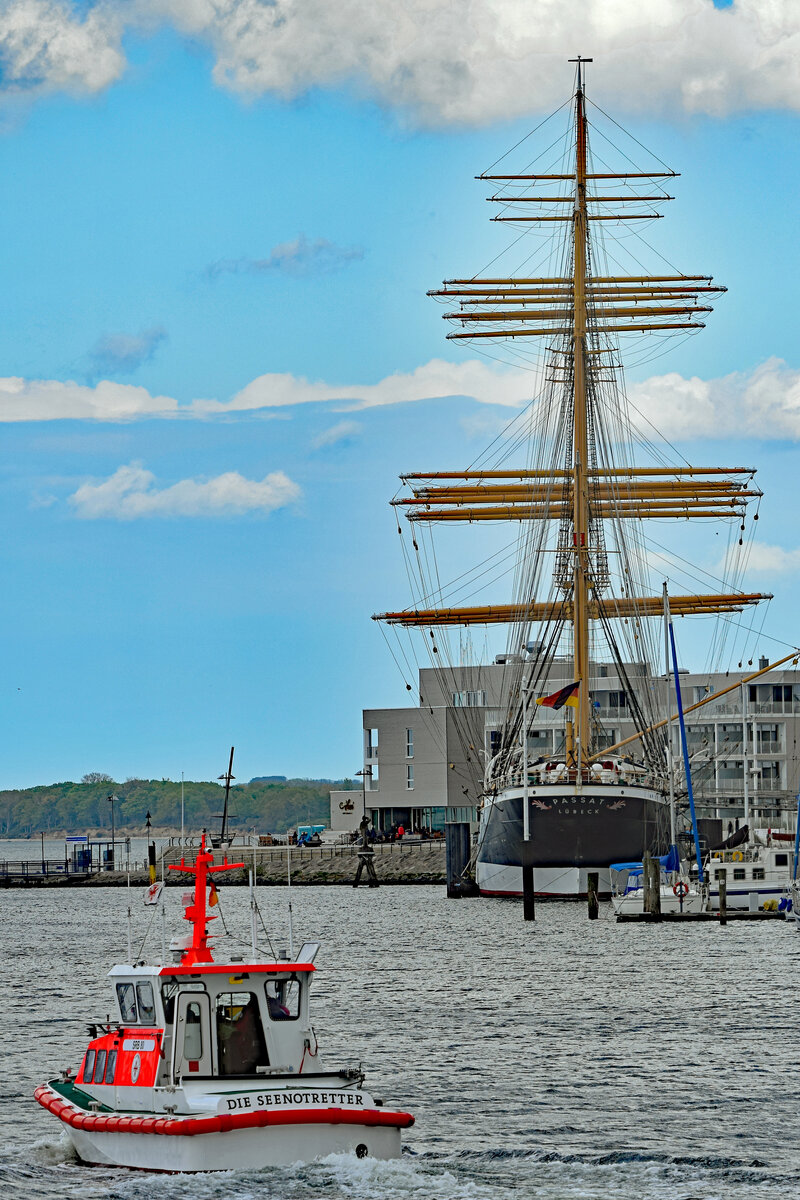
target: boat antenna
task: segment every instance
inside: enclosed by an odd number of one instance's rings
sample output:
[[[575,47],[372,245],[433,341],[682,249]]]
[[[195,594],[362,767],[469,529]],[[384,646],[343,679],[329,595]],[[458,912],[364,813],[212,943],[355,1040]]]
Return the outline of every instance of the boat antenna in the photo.
[[[128,864],[127,877],[127,952],[128,956],[127,959],[128,963],[132,963],[132,921],[131,898],[131,882],[130,867]]]
[[[289,943],[289,954],[290,960],[294,960],[293,935],[293,922],[291,892],[291,857],[292,847],[290,841],[287,846],[287,869],[288,891],[288,921]]]
[[[217,778],[224,780],[226,785],[223,812],[221,816],[220,846],[227,840],[228,813],[230,788],[232,780],[235,778],[232,773],[232,767],[234,755],[234,746],[231,747],[228,771]]]

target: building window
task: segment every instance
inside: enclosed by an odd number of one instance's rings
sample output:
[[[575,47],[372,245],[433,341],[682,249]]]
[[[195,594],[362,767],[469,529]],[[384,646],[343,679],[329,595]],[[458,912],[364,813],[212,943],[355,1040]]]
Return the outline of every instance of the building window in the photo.
[[[406,768],[406,784],[407,790],[414,790],[414,767],[410,763]]]
[[[489,754],[492,759],[494,757],[500,752],[502,737],[500,730],[493,729],[488,731],[489,745]]]
[[[413,734],[413,729],[407,727],[406,732],[406,757],[411,759],[414,755]]]
[[[454,707],[486,707],[486,695],[485,691],[471,690],[451,694]]]
[[[772,690],[772,696],[773,702],[792,702],[792,685],[773,685]]]
[[[366,786],[367,790],[379,790],[379,767],[376,762],[371,769],[371,775],[366,776]]]
[[[369,760],[378,757],[378,728],[371,728],[364,731],[365,749],[365,758]]]
[[[758,685],[751,684],[748,688],[748,695],[750,703],[754,703],[758,702]]]
[[[758,725],[756,733],[757,739],[757,753],[764,753],[778,749],[780,742],[780,727],[776,724]]]
[[[611,709],[627,709],[627,694],[623,691],[611,691],[608,695],[608,707]]]

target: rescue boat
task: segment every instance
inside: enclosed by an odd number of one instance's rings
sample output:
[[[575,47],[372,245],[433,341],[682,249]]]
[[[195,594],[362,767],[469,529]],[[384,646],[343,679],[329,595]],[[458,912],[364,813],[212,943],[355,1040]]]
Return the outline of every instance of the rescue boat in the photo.
[[[115,1017],[89,1027],[90,1040],[77,1075],[70,1070],[35,1089],[35,1100],[62,1122],[78,1155],[84,1162],[168,1172],[190,1172],[256,1168],[309,1160],[338,1152],[389,1160],[401,1153],[401,1131],[415,1122],[410,1114],[389,1109],[365,1090],[361,1067],[323,1070],[316,1035],[309,1019],[309,995],[319,943],[305,943],[296,956],[266,958],[256,949],[254,900],[251,885],[252,953],[216,960],[211,953],[208,904],[217,899],[210,875],[245,865],[226,861],[216,866],[203,837],[196,861],[169,868],[194,874],[194,889],[184,897],[185,919],[191,924],[192,934],[170,943],[171,962],[118,964],[110,970]],[[163,903],[157,884],[149,897]]]

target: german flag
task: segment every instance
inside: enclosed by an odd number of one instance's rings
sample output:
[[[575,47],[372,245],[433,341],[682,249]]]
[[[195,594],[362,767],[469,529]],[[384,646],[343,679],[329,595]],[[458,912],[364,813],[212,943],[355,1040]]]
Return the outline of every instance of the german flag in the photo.
[[[537,698],[536,704],[551,708],[557,710],[565,706],[570,706],[577,709],[579,705],[578,695],[580,686],[580,681],[566,686],[559,691],[551,695]]]

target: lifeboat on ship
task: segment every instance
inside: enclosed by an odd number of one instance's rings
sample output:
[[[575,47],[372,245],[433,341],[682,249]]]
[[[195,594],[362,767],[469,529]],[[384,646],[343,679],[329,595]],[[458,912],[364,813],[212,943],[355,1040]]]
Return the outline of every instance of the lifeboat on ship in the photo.
[[[216,888],[208,895],[209,875],[245,864],[224,862],[216,866],[203,838],[196,861],[169,868],[195,874],[194,891],[184,898],[192,935],[171,944],[172,963],[116,965],[110,972],[116,1017],[90,1027],[90,1040],[77,1075],[70,1071],[36,1088],[35,1099],[62,1122],[78,1155],[84,1162],[171,1172],[189,1172],[256,1168],[309,1160],[336,1152],[387,1160],[400,1155],[402,1130],[414,1124],[411,1114],[389,1109],[365,1090],[361,1067],[324,1070],[309,1015],[309,995],[319,943],[305,943],[295,958],[264,958],[256,949],[254,919],[251,955],[215,961],[209,943],[207,900],[216,901]]]

